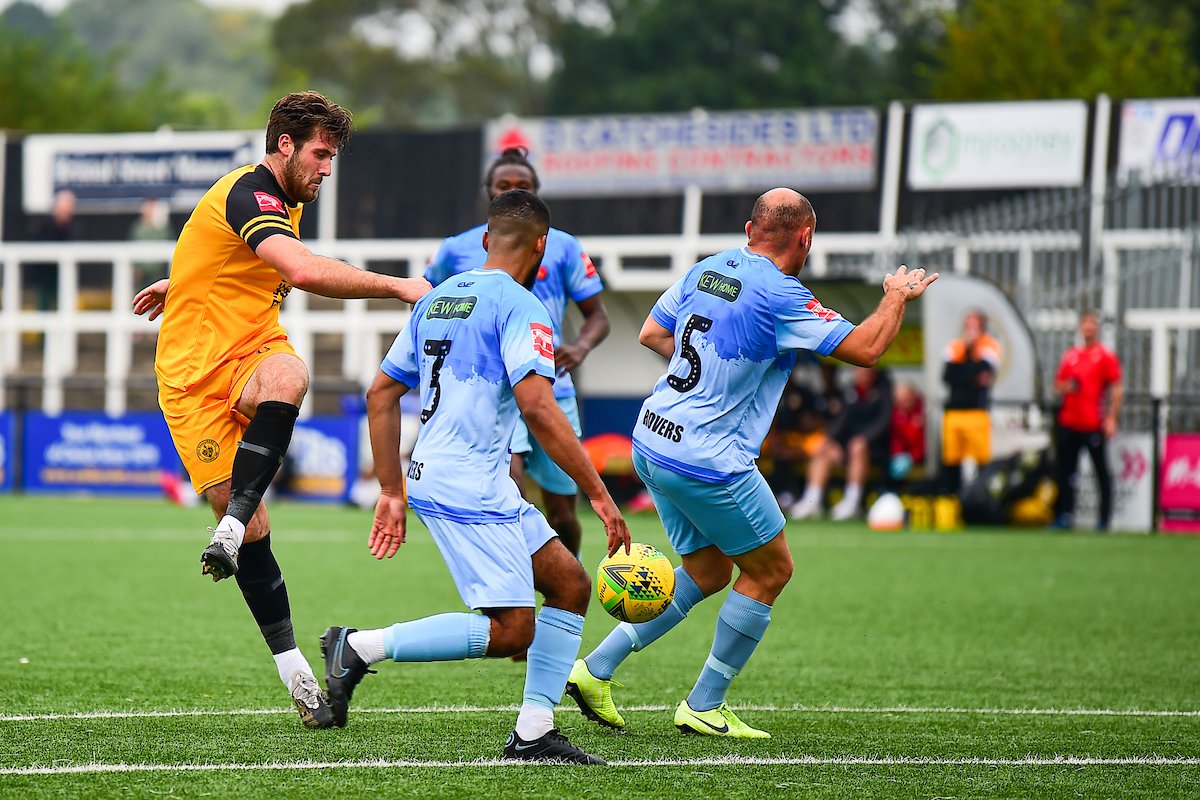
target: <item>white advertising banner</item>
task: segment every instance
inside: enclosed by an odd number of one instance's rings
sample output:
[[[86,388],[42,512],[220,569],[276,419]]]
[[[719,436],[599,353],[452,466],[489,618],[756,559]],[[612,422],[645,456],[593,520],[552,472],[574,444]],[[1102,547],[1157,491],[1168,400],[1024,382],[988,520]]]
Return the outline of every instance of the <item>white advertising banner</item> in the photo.
[[[920,105],[913,108],[908,151],[908,186],[916,190],[1013,188],[1080,185],[1083,181],[1087,123],[1087,106],[1082,100],[996,103]]]
[[[1118,153],[1118,182],[1125,185],[1131,172],[1136,170],[1145,178],[1189,172],[1194,178],[1200,178],[1200,97],[1151,100],[1130,100],[1122,103]]]
[[[1113,482],[1113,515],[1111,526],[1113,530],[1149,533],[1152,527],[1153,517],[1153,441],[1151,433],[1118,433],[1107,445],[1108,460]],[[1081,450],[1074,522],[1077,529],[1094,528],[1098,517],[1099,497],[1093,466],[1086,450]]]
[[[485,133],[485,163],[496,157],[502,146],[526,145],[546,195],[646,194],[679,192],[691,184],[712,191],[755,191],[782,185],[802,191],[873,188],[876,182],[879,116],[874,108],[842,108],[838,109],[741,111],[661,115],[635,115],[523,119],[505,118],[488,123]]]
[[[136,211],[141,200],[150,197],[168,200],[174,210],[189,211],[218,178],[238,167],[261,161],[266,148],[262,131],[223,132],[35,135],[25,138],[23,146],[24,167],[23,206],[27,213],[44,213],[50,210],[55,192],[68,188],[76,194],[79,211]]]

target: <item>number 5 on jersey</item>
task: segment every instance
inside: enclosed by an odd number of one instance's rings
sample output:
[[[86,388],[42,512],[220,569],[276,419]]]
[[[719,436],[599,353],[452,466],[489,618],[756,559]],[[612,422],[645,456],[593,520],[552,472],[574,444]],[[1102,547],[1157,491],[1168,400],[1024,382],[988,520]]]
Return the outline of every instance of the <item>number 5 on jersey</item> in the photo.
[[[707,332],[712,329],[713,321],[709,318],[694,313],[686,322],[680,341],[680,357],[689,363],[689,372],[684,376],[669,375],[667,379],[669,386],[678,392],[683,393],[690,391],[698,385],[702,372],[702,364],[699,352],[691,341],[694,331]]]

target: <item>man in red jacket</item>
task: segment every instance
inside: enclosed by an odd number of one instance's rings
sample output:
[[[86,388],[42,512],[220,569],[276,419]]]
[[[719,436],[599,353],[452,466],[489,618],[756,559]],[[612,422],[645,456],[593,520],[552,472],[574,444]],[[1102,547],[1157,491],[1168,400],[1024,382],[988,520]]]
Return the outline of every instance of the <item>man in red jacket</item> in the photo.
[[[1107,530],[1111,521],[1113,502],[1112,481],[1107,458],[1106,443],[1116,432],[1118,415],[1122,402],[1121,367],[1116,355],[1098,340],[1099,322],[1095,314],[1085,311],[1078,325],[1083,344],[1068,349],[1062,357],[1055,379],[1055,391],[1063,397],[1055,434],[1058,495],[1055,507],[1055,527],[1072,528],[1080,449],[1087,448],[1096,472],[1100,497],[1100,506],[1097,529]]]

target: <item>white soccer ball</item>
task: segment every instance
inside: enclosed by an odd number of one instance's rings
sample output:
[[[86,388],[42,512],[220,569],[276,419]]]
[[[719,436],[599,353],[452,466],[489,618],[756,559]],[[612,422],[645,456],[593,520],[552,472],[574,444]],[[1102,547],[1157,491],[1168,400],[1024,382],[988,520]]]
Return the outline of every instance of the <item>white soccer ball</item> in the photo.
[[[905,519],[905,511],[901,500],[895,493],[884,493],[874,502],[868,511],[867,518],[867,525],[871,530],[890,531],[899,530],[904,527]]]

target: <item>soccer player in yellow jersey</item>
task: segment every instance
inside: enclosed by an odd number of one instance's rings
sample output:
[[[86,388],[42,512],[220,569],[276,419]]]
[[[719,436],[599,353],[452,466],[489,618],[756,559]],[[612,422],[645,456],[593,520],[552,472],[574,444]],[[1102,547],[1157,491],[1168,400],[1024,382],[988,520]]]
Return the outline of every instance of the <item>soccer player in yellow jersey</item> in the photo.
[[[238,168],[217,181],[197,205],[177,241],[170,277],[145,288],[134,298],[134,313],[163,317],[155,360],[160,404],[176,446],[197,493],[205,495],[219,522],[201,558],[203,572],[217,581],[234,575],[306,727],[326,728],[333,718],[310,666],[295,642],[286,587],[270,544],[270,522],[262,496],[283,461],[309,381],[308,369],[293,349],[279,320],[279,307],[293,287],[334,298],[392,298],[413,303],[431,288],[423,278],[396,278],[368,272],[310,252],[297,236],[304,202],[312,202],[353,127],[350,112],[312,91],[283,96],[272,109],[266,130],[266,155],[262,163]]]

